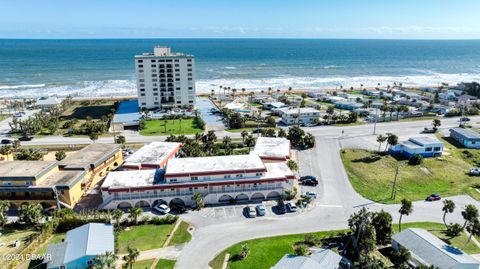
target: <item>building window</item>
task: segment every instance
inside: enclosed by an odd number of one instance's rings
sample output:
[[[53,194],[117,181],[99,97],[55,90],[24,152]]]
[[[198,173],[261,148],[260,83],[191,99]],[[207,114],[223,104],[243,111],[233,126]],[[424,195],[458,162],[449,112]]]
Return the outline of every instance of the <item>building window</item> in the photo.
[[[431,152],[432,151],[432,147],[428,147],[424,150],[427,152]]]
[[[138,65],[139,68],[143,68],[143,65]]]
[[[256,173],[256,176],[262,176],[262,173]]]
[[[198,177],[197,176],[193,176],[192,175],[191,180],[198,180]]]
[[[441,149],[441,147],[434,147],[434,151],[440,151]]]
[[[140,63],[143,63],[143,60],[139,60],[136,62]]]
[[[170,182],[177,182],[177,179],[173,178],[175,179],[170,179]]]
[[[231,175],[224,175],[224,178],[229,179],[227,178],[231,178]]]

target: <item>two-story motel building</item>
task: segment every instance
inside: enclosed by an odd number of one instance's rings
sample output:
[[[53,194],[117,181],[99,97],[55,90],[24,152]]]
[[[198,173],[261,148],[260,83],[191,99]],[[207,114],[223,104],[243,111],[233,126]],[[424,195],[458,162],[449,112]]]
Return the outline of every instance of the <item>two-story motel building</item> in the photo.
[[[294,174],[284,162],[278,162],[264,163],[256,153],[242,155],[170,159],[164,169],[154,170],[121,171],[109,173],[101,187],[103,202],[102,207],[108,209],[138,207],[149,207],[159,204],[174,204],[193,205],[192,195],[197,192],[203,196],[205,204],[217,204],[237,202],[260,201],[270,199],[278,199],[287,190],[293,189]]]
[[[57,197],[62,205],[66,207],[73,207],[89,189],[93,188],[109,171],[122,164],[123,160],[121,149],[118,145],[100,144],[92,144],[70,155],[60,162],[50,161],[8,161],[0,162],[0,200],[10,201],[11,209],[17,209],[23,204],[30,202],[39,203],[43,208],[47,208],[57,205]]]

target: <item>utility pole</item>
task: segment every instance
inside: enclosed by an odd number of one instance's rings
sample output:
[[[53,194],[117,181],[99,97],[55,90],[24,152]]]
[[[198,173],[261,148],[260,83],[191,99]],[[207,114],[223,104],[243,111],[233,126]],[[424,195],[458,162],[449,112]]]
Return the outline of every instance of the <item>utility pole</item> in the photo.
[[[392,187],[391,199],[393,199],[393,201],[396,197],[396,185],[398,176],[400,169],[400,164],[399,166],[397,162],[396,174],[395,172],[395,174],[394,181]]]
[[[374,126],[373,135],[376,135],[376,129],[378,114],[378,107],[376,107],[375,112],[375,117]]]

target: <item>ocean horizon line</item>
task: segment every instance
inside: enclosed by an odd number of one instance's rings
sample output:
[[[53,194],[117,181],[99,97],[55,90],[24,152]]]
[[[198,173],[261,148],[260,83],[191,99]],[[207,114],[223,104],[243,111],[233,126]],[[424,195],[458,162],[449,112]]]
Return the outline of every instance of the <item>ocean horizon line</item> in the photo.
[[[70,40],[74,41],[79,40],[331,40],[360,41],[480,41],[480,37],[472,38],[361,38],[339,37],[0,37],[0,40]]]

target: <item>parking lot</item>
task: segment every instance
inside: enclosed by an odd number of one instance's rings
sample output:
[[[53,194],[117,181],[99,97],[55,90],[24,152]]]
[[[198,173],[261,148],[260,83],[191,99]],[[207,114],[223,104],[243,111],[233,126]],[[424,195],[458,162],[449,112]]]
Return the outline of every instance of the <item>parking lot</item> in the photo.
[[[246,204],[241,205],[229,205],[214,207],[208,207],[194,213],[201,215],[204,219],[219,220],[237,220],[244,219],[248,218],[245,211]],[[269,201],[263,203],[266,208],[266,212],[265,216],[257,216],[256,219],[269,218],[280,218],[296,216],[309,209],[297,208],[297,212],[289,212],[287,209],[287,213],[283,214],[277,214],[275,208],[276,202]],[[248,204],[254,206],[257,204]]]

